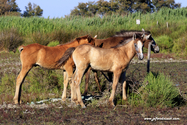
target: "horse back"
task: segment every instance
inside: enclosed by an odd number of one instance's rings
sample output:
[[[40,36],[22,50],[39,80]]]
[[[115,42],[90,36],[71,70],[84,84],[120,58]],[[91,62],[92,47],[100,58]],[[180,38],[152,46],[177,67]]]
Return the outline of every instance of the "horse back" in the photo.
[[[95,46],[102,48],[109,48],[113,47],[117,45],[123,40],[128,38],[130,37],[110,37],[106,39],[96,39],[95,42]]]

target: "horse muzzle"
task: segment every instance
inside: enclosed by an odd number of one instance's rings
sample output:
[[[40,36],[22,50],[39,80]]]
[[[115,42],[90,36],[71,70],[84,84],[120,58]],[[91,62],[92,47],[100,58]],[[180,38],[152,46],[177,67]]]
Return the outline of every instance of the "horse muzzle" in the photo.
[[[138,58],[139,60],[143,60],[144,56],[143,54],[138,53]]]
[[[159,53],[159,47],[157,45],[154,49],[154,53]]]

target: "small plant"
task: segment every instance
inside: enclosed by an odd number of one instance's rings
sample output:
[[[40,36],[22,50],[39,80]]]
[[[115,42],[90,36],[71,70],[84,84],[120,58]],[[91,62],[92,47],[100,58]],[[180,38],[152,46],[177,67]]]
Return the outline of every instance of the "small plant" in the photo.
[[[136,94],[134,93],[129,94],[131,95],[130,100],[130,104],[134,106],[139,106],[156,107],[165,107],[163,106],[171,107],[175,106],[177,102],[175,102],[176,98],[180,96],[179,93],[179,92],[172,82],[169,77],[164,76],[164,74],[163,73],[157,74],[149,73],[145,79],[141,87],[138,89]]]
[[[0,50],[3,50],[12,51],[16,52],[16,48],[22,44],[23,44],[24,41],[23,40],[19,33],[16,29],[12,28],[13,29],[5,30],[0,32]]]
[[[4,74],[2,78],[1,79],[0,95],[0,97],[3,97],[0,99],[0,103],[2,103],[2,101],[12,101],[15,90],[15,77],[16,77],[14,73],[10,74]],[[11,95],[11,99],[10,97]]]
[[[172,51],[176,54],[180,56],[186,56],[187,54],[187,37],[183,37],[179,39],[175,41],[174,40],[174,45]]]
[[[170,37],[166,35],[163,35],[154,40],[157,41],[158,44],[160,49],[161,49],[162,52],[166,53],[167,52],[171,52],[172,50],[173,45],[173,41],[171,37],[170,39]]]
[[[51,36],[50,38],[49,34],[40,32],[36,32],[31,35],[31,40],[30,38],[31,43],[38,43],[42,45],[46,45],[45,46],[51,41]]]

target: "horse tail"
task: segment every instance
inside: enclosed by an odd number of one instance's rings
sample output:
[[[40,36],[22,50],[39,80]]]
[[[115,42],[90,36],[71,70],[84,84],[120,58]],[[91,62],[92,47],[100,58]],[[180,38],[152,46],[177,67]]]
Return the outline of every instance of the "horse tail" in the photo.
[[[65,64],[68,59],[69,59],[76,48],[75,47],[71,47],[67,49],[64,54],[57,62],[57,66],[60,66]]]
[[[21,51],[25,48],[23,46],[19,46],[18,49],[21,54]]]

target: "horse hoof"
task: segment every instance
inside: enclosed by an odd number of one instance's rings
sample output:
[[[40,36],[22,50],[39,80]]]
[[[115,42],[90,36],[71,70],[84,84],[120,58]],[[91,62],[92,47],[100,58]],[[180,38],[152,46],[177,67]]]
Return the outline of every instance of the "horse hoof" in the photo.
[[[60,100],[63,102],[64,102],[67,100],[65,99]]]
[[[87,107],[85,105],[81,107],[84,109]]]

